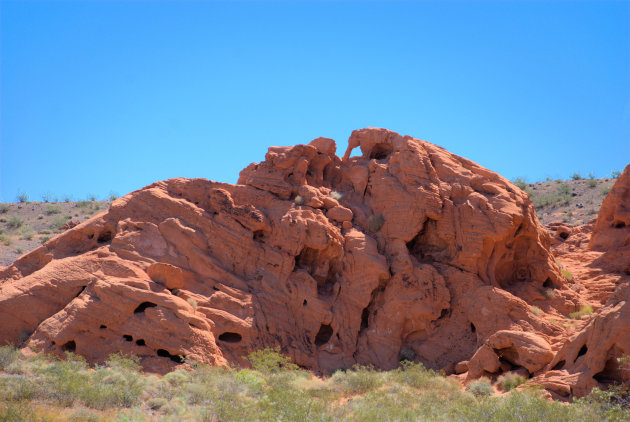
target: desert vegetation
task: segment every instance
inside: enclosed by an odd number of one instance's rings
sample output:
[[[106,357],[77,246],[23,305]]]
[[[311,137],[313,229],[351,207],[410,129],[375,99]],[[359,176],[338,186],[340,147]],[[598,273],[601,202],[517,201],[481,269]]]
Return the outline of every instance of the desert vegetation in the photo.
[[[103,364],[91,368],[82,357],[69,353],[61,360],[51,356],[26,357],[12,346],[0,347],[0,421],[147,421],[151,420],[232,421],[418,421],[543,421],[615,421],[630,420],[630,409],[623,404],[629,393],[618,385],[604,392],[596,389],[588,396],[569,404],[550,401],[537,389],[526,384],[526,379],[517,375],[502,376],[495,384],[503,393],[496,392],[488,378],[479,379],[464,387],[457,381],[405,360],[397,370],[385,372],[359,366],[349,369],[339,369],[330,376],[320,377],[299,368],[275,349],[265,349],[248,355],[251,368],[211,367],[193,362],[163,376],[143,373],[136,358],[116,354]]]

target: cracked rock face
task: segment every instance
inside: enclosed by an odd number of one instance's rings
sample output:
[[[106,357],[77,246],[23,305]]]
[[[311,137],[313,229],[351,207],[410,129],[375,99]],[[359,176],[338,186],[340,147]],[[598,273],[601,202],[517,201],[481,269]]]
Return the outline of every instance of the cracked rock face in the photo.
[[[241,172],[237,186],[200,179],[173,179],[156,183],[114,201],[109,210],[69,230],[0,271],[0,343],[14,342],[46,352],[74,351],[97,363],[118,350],[139,355],[146,369],[164,372],[188,358],[215,365],[244,363],[241,357],[262,347],[278,345],[301,366],[326,372],[360,363],[391,370],[404,358],[451,371],[459,361],[469,360],[481,346],[487,360],[536,372],[553,358],[549,346],[557,328],[531,313],[527,302],[545,287],[554,287],[568,303],[574,299],[550,252],[550,239],[538,221],[527,195],[501,176],[430,143],[382,129],[370,128],[353,131],[344,159],[338,158],[334,140],[319,137],[308,145],[270,148],[263,162],[251,164]],[[357,146],[362,155],[349,157]]]

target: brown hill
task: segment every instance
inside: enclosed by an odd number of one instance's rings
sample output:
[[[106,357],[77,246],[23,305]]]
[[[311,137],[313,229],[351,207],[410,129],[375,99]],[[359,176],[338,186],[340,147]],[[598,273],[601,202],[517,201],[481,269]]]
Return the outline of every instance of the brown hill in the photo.
[[[194,178],[161,181],[114,201],[109,210],[57,236],[0,271],[0,319],[0,342],[20,342],[28,348],[49,352],[76,351],[95,363],[120,350],[138,355],[147,369],[165,371],[189,358],[213,364],[244,363],[241,357],[258,348],[278,345],[300,365],[325,372],[359,363],[387,369],[396,367],[401,359],[420,361],[430,367],[467,373],[468,378],[517,370],[542,380],[559,350],[572,343],[570,336],[587,322],[568,318],[587,300],[608,300],[624,275],[606,276],[612,288],[605,289],[594,299],[581,276],[568,278],[552,253],[550,237],[541,226],[527,194],[497,174],[429,143],[383,129],[368,128],[353,132],[344,159],[335,156],[335,141],[319,137],[308,145],[270,148],[264,162],[243,169],[237,186]],[[540,381],[556,392],[554,385],[572,386],[568,372]],[[562,247],[585,248],[589,241],[577,244],[573,241],[587,234],[570,233],[559,241]],[[361,148],[362,156],[349,157],[355,147]],[[630,352],[623,344],[618,353]]]

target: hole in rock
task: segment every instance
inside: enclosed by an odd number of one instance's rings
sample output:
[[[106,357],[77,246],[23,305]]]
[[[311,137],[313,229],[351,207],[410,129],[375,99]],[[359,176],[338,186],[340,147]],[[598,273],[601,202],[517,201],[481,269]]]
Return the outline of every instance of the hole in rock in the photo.
[[[308,303],[306,299],[304,299],[303,304],[303,306],[307,306]]]
[[[130,335],[123,335],[122,337],[127,341],[131,342],[132,340],[133,342],[133,337]]]
[[[559,235],[559,237],[563,239],[564,240],[565,240],[569,237],[569,233],[565,232],[561,232]]]
[[[84,290],[85,290],[86,286],[82,286],[80,290],[75,296],[75,298],[82,294]]]
[[[76,344],[74,340],[71,340],[66,343],[61,347],[63,351],[74,352],[76,351]]]
[[[93,239],[94,235],[93,232],[92,234],[90,234],[86,237],[90,240]]]
[[[142,313],[148,308],[154,307],[158,306],[154,303],[150,302],[142,302],[141,304],[137,306],[138,307],[134,310],[134,314],[141,313]]]
[[[105,325],[100,325],[99,329],[100,328],[101,329],[105,329],[108,327]]]
[[[579,357],[584,355],[587,353],[588,349],[585,343],[580,349],[574,361],[575,363]]]
[[[240,334],[232,332],[226,332],[219,335],[218,339],[223,342],[230,343],[238,343],[242,340],[242,336]]]
[[[623,375],[620,367],[617,358],[614,357],[607,360],[604,369],[600,372],[594,375],[593,378],[600,383],[605,385],[609,385],[615,383],[623,383]]]
[[[375,145],[370,152],[369,157],[370,159],[374,159],[379,160],[387,158],[393,151],[393,145],[385,143],[381,143]]]
[[[330,339],[333,333],[333,330],[331,326],[327,324],[322,324],[315,338],[315,345],[319,347],[327,343]]]
[[[317,282],[317,291],[319,296],[332,296],[334,292],[334,287],[337,280],[337,276],[340,271],[340,264],[336,262],[330,262],[328,266],[328,270],[327,274],[318,274],[317,269],[324,263],[320,263],[319,256],[319,251],[315,249],[304,247],[300,253],[300,254],[295,257],[295,268],[302,269],[308,272]]]
[[[472,333],[475,333],[476,332],[476,328],[474,324],[471,321],[470,325],[470,329]]]
[[[447,316],[448,316],[449,312],[449,309],[445,309],[447,308],[443,309],[442,310],[440,314],[439,319],[441,319]]]
[[[553,284],[551,278],[547,278],[543,284],[543,287],[546,288],[553,288]]]
[[[144,339],[140,339],[136,341],[136,344],[139,346],[145,346],[146,344]]]
[[[184,363],[185,361],[185,356],[181,355],[171,355],[167,350],[163,349],[158,349],[157,352],[157,356],[162,357],[166,357],[170,358],[173,362],[180,363]]]
[[[214,286],[211,288],[215,291],[220,291],[218,290],[220,289],[215,286]]]
[[[253,240],[256,241],[262,242],[264,237],[264,233],[262,230],[258,230],[253,232]]]
[[[368,328],[369,318],[369,310],[367,307],[363,309],[361,317],[361,324],[360,329],[363,330]]]
[[[553,370],[558,370],[562,369],[565,364],[565,362],[564,360],[560,360],[552,369]]]
[[[620,222],[616,222],[614,225],[615,228],[624,228],[626,226],[625,222],[619,221]]]
[[[108,230],[99,234],[97,241],[99,243],[106,243],[111,241],[113,237],[113,232]]]

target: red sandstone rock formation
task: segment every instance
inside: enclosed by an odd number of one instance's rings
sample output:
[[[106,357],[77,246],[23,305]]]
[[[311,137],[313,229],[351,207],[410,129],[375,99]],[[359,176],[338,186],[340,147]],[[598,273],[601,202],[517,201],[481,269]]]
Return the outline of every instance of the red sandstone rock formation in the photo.
[[[63,233],[0,271],[0,343],[17,342],[47,352],[75,351],[95,363],[118,351],[135,353],[148,370],[165,371],[182,362],[183,357],[213,364],[243,363],[242,357],[253,350],[278,345],[301,366],[325,372],[359,363],[387,369],[396,367],[401,359],[420,361],[429,366],[479,377],[517,369],[531,375],[542,375],[566,340],[567,330],[549,321],[548,315],[562,318],[580,306],[579,282],[565,280],[550,249],[550,237],[543,229],[526,194],[499,175],[432,144],[383,129],[370,128],[354,131],[343,159],[337,158],[334,140],[319,137],[308,145],[269,148],[265,161],[245,167],[236,186],[199,179],[174,179],[156,183],[114,201],[109,210]],[[554,289],[554,298],[544,298],[545,289]],[[361,148],[361,156],[349,157],[356,146]],[[534,314],[532,304],[545,313]]]

